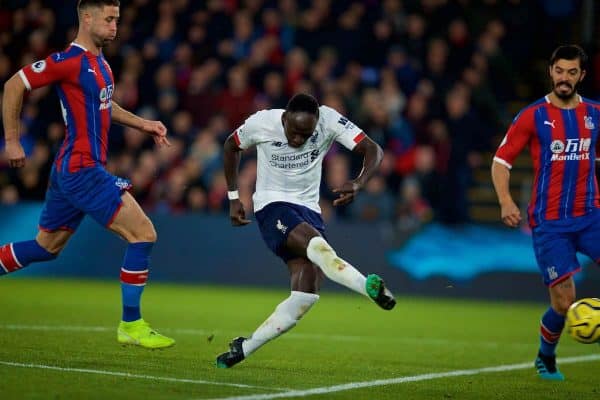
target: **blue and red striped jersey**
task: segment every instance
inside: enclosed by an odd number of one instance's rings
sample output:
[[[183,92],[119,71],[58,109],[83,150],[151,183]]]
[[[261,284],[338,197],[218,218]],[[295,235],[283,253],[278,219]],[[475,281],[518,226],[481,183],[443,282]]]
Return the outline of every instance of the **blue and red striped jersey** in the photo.
[[[55,166],[58,171],[73,173],[82,169],[106,164],[109,128],[111,121],[111,109],[114,84],[112,70],[102,54],[96,56],[78,44],[73,43],[62,52],[53,53],[44,60],[38,61],[21,69],[19,74],[28,90],[30,90],[54,83],[59,96],[65,127],[65,138],[56,157]]]
[[[515,158],[527,144],[533,161],[534,179],[528,211],[529,226],[534,227],[546,221],[567,220],[571,218],[583,216],[600,207],[598,186],[595,176],[595,152],[600,124],[600,104],[581,97],[578,106],[572,109],[562,109],[553,105],[547,96],[522,109],[515,118],[493,159],[511,169]]]

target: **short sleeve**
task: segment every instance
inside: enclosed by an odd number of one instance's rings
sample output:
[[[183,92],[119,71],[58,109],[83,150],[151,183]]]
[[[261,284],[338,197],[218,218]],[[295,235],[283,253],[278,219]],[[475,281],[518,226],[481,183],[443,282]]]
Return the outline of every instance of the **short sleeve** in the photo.
[[[235,131],[233,135],[235,141],[238,147],[245,150],[263,141],[264,128],[261,130],[264,110],[252,115],[239,127]]]
[[[61,53],[54,53],[43,60],[37,61],[22,68],[18,73],[28,90],[32,90],[41,87],[60,81],[65,80],[67,77],[76,75],[77,71],[74,70],[75,64],[73,59],[66,60],[62,59]]]
[[[494,157],[494,161],[503,165],[510,169],[515,159],[523,149],[529,142],[533,133],[534,123],[534,115],[532,109],[526,109],[518,114],[513,121],[499,147]]]
[[[351,150],[366,137],[365,132],[348,119],[332,108],[325,106],[321,106],[321,111],[324,115],[326,127],[334,137],[334,140],[341,144],[348,149]]]

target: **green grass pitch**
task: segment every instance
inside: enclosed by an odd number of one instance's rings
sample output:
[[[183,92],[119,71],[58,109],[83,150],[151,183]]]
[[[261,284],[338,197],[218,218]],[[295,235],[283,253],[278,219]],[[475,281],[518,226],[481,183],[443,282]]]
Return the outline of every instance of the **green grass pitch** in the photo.
[[[570,337],[563,337],[558,356],[571,359],[560,367],[568,379],[564,382],[546,382],[538,379],[532,366],[538,343],[539,318],[545,308],[545,304],[463,301],[399,297],[397,307],[391,312],[381,310],[365,298],[351,293],[323,292],[318,303],[292,331],[272,342],[233,369],[225,370],[215,368],[215,356],[224,350],[231,337],[250,334],[288,294],[286,290],[258,289],[149,283],[143,298],[143,315],[159,332],[176,337],[176,347],[156,351],[120,346],[116,341],[116,327],[120,317],[120,291],[118,282],[2,278],[0,284],[0,399],[248,399],[295,398],[326,399],[569,399],[588,400],[600,398],[600,346],[576,344]]]

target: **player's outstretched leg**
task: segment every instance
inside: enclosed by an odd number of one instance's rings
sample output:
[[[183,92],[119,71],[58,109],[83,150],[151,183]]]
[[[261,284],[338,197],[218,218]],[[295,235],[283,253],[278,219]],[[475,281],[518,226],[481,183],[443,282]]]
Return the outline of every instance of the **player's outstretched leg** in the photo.
[[[559,341],[565,322],[565,316],[559,314],[550,306],[542,317],[540,325],[540,347],[534,364],[540,378],[551,380],[564,380],[564,377],[556,365],[556,358],[555,351]]]
[[[0,246],[0,275],[11,273],[23,268],[33,262],[47,261],[55,259],[58,255],[49,252],[44,248],[35,240],[30,240],[28,241],[10,243]]]
[[[136,345],[147,348],[153,349],[169,347],[175,344],[175,340],[158,333],[150,327],[148,323],[141,318],[140,303],[141,296],[148,278],[149,266],[149,256],[154,243],[150,242],[142,242],[140,243],[132,243],[128,246],[120,276],[121,278],[121,283],[123,307],[122,320],[118,326],[117,337],[119,343],[124,344]]]
[[[246,338],[240,337],[233,339],[229,346],[229,351],[219,355],[216,360],[216,364],[218,368],[229,368],[240,362],[269,341],[279,336],[294,327],[302,317],[313,305],[319,299],[319,295],[297,291],[292,291],[290,296],[277,306],[272,315],[261,325],[257,329],[250,338]]]
[[[396,302],[393,295],[386,287],[384,282],[378,275],[372,274],[366,277],[349,263],[338,256],[333,248],[320,236],[315,236],[309,241],[306,252],[308,259],[320,267],[324,274],[330,279],[357,292],[370,298],[383,309],[390,310],[395,306]]]

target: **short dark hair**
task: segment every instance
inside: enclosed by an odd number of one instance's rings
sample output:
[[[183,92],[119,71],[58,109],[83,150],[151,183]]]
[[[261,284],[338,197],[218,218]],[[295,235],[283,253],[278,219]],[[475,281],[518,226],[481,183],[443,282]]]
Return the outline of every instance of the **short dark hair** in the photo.
[[[588,57],[584,50],[580,46],[576,45],[563,45],[556,48],[552,54],[548,65],[553,66],[559,59],[572,60],[579,59],[581,68],[585,69],[588,61]]]
[[[77,8],[78,12],[86,8],[91,7],[114,6],[120,7],[120,0],[79,0],[77,6]]]
[[[286,107],[286,111],[291,112],[304,112],[315,115],[318,115],[319,104],[315,97],[311,95],[304,93],[300,93],[293,96],[288,102]]]

